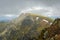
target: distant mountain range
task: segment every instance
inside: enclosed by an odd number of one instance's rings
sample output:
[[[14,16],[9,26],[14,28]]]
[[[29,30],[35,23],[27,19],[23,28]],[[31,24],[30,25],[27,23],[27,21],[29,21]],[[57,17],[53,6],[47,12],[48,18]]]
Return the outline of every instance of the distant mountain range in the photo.
[[[0,22],[7,22],[12,20],[16,18],[17,17],[11,17],[1,16],[0,18]]]

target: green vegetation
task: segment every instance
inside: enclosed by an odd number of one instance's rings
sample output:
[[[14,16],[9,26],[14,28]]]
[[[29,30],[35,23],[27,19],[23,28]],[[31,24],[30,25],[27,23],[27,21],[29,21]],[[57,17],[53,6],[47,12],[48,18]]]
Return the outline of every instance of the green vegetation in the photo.
[[[0,40],[45,40],[44,37],[44,33],[48,32],[46,31],[47,29],[46,28],[50,27],[50,23],[54,22],[53,21],[52,19],[39,15],[33,14],[25,14],[27,15],[23,15],[19,17],[15,20],[10,22],[11,23],[0,23],[0,29],[1,27],[0,32]],[[46,34],[45,35],[46,37]]]

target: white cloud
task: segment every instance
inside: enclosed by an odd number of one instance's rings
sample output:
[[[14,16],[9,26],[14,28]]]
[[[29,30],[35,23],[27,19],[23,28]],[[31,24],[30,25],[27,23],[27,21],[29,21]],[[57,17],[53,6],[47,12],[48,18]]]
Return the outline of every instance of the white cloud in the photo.
[[[14,17],[18,17],[18,15],[7,14],[3,16],[7,17],[11,17],[9,18]]]
[[[13,1],[11,0],[8,1],[8,0],[5,0],[3,1],[3,0],[0,0],[0,15],[5,15],[5,14],[9,14],[5,16],[8,16],[10,17],[13,16],[13,14],[16,16],[17,13],[19,15],[19,11],[20,13],[26,13],[26,12],[34,12],[34,13],[39,13],[46,16],[49,16],[50,17],[50,16],[56,16],[57,15],[57,16],[60,16],[60,0],[49,0],[48,2],[47,0],[24,0],[24,1],[23,0],[13,0]],[[29,7],[28,9],[27,7]],[[26,7],[27,9],[25,9]],[[20,9],[20,10],[19,10]],[[23,9],[24,9],[24,10]],[[22,10],[22,11],[21,10]],[[20,11],[21,11],[21,12]],[[11,14],[11,15],[10,14]]]
[[[38,7],[33,7],[22,10],[20,13],[29,13],[29,12],[33,13],[37,13],[41,15],[48,16],[49,17],[53,15],[53,11],[54,11],[52,7],[42,7],[36,6]]]

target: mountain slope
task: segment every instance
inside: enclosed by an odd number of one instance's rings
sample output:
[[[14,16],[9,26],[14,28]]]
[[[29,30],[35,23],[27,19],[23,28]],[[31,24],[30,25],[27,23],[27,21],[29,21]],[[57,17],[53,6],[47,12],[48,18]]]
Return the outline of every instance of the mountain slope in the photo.
[[[19,32],[20,33],[20,37],[22,37],[21,40],[24,40],[23,38],[24,38],[24,35],[25,37],[29,35],[29,38],[34,38],[34,37],[37,38],[40,34],[42,30],[44,30],[46,28],[49,27],[51,22],[53,21],[50,19],[46,17],[44,17],[40,15],[36,15],[36,14],[30,14],[30,13],[27,13],[20,16],[15,21],[14,23],[15,23],[16,26],[17,28],[17,30],[21,30]],[[29,39],[27,38],[27,40]],[[25,36],[25,35],[27,35]]]
[[[5,26],[7,26],[5,30],[4,31],[0,33],[1,36],[0,37],[1,37],[5,40],[35,40],[33,39],[38,40],[43,40],[42,35],[43,37],[43,33],[42,30],[46,30],[44,29],[50,27],[51,23],[53,20],[49,18],[39,15],[30,13],[26,13],[25,15],[24,13],[22,14],[17,18],[9,23],[9,24]]]

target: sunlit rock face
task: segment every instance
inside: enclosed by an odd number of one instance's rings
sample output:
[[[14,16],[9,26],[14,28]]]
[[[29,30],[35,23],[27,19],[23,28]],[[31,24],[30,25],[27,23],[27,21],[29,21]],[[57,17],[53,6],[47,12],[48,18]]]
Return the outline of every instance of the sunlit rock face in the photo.
[[[52,20],[48,18],[43,16],[30,13],[26,13],[25,15],[24,13],[19,16],[19,17],[12,21],[8,24],[5,25],[7,26],[6,29],[5,28],[3,32],[0,33],[2,34],[0,34],[3,39],[6,40],[43,40],[43,36],[46,29],[46,28],[50,27],[50,22],[51,24]],[[43,29],[43,33],[42,31]]]

